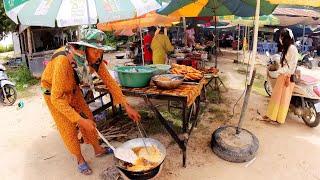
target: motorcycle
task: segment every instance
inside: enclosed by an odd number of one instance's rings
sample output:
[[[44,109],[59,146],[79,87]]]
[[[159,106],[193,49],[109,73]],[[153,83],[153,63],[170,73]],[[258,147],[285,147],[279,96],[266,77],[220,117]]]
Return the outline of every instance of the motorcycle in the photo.
[[[320,121],[320,80],[314,78],[310,76],[305,75],[301,75],[301,77],[295,86],[293,92],[290,104],[290,109],[296,115],[303,120],[306,125],[310,127],[315,127],[319,125]],[[273,88],[276,82],[277,75],[276,71],[271,71],[267,67],[267,79],[264,83],[264,87],[267,94],[271,96],[272,92],[272,88]],[[272,66],[278,63],[278,61],[271,58],[267,51],[267,55],[269,59],[268,63],[268,67]],[[278,55],[278,60],[280,60],[279,57]]]
[[[5,72],[6,68],[1,64],[0,65],[0,99],[0,103],[4,104],[5,105],[9,106],[14,104],[17,98],[17,93],[15,88],[15,84],[10,81],[9,80],[7,75]]]
[[[298,64],[296,65],[301,66],[303,66],[309,68],[307,69],[311,69],[313,68],[313,64],[312,61],[314,60],[316,52],[318,51],[311,49],[307,51],[302,51],[302,45],[300,41],[296,41],[295,44],[298,50],[299,50],[300,58],[298,60]]]
[[[311,56],[310,52],[305,52],[301,54],[300,55],[300,59],[299,57],[297,65],[299,66],[303,66],[309,69],[312,69],[313,67],[313,63],[311,62],[315,59]]]

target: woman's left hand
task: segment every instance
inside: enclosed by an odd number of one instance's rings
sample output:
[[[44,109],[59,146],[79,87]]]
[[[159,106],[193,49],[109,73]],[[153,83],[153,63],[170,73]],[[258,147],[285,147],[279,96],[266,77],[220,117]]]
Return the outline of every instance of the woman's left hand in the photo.
[[[128,104],[126,104],[125,107],[125,109],[130,119],[131,119],[135,122],[139,122],[141,119],[141,117],[139,113],[133,108]]]

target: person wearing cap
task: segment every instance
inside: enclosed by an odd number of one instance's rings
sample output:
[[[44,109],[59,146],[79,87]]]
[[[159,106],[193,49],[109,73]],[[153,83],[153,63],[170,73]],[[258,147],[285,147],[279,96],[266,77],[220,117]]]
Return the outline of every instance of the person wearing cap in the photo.
[[[295,74],[299,57],[298,51],[294,43],[294,36],[291,30],[287,28],[281,29],[279,40],[282,46],[282,56],[280,60],[280,68],[278,68],[276,72],[278,76],[275,83],[269,104],[268,103],[267,114],[264,119],[277,122],[281,124],[284,123],[288,112],[291,99],[293,91],[295,84],[296,76]]]
[[[110,50],[110,47],[104,45],[105,35],[102,31],[95,29],[88,29],[82,34],[81,41],[68,43],[66,47],[63,47],[57,50],[52,57],[52,59],[47,65],[42,75],[41,82],[41,87],[43,91],[45,101],[58,129],[64,143],[68,150],[76,157],[78,164],[78,170],[85,175],[90,175],[92,171],[86,162],[81,152],[80,145],[78,138],[78,128],[82,135],[84,142],[92,145],[96,157],[112,153],[112,149],[100,147],[99,143],[93,115],[85,101],[79,86],[81,84],[87,84],[93,87],[91,76],[91,72],[95,71],[100,77],[108,89],[112,96],[114,104],[120,104],[124,106],[129,117],[134,121],[139,121],[140,117],[139,113],[129,105],[119,86],[108,72],[106,65],[102,58],[104,50]]]
[[[155,35],[152,40],[151,47],[153,55],[152,57],[153,61],[153,64],[165,64],[167,56],[167,53],[173,51],[174,49],[167,35],[166,35],[164,27],[161,27],[158,34],[156,31]]]

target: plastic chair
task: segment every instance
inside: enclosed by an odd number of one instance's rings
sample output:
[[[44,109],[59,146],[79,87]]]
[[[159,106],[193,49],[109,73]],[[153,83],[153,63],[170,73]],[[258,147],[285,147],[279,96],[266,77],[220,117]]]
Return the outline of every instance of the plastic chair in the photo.
[[[262,43],[258,43],[257,46],[257,50],[259,53],[263,53],[263,48]]]
[[[266,43],[262,45],[263,49],[263,53],[267,52],[268,50],[269,52],[269,44]]]

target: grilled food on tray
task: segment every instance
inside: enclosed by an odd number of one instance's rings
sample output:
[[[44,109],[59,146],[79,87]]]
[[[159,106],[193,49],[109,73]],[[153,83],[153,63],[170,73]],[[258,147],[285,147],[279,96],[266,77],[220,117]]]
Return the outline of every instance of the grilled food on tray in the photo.
[[[199,80],[203,78],[203,76],[202,72],[193,68],[189,66],[174,64],[172,66],[171,73],[175,74],[184,75],[185,79],[186,80],[190,80],[194,81]]]

